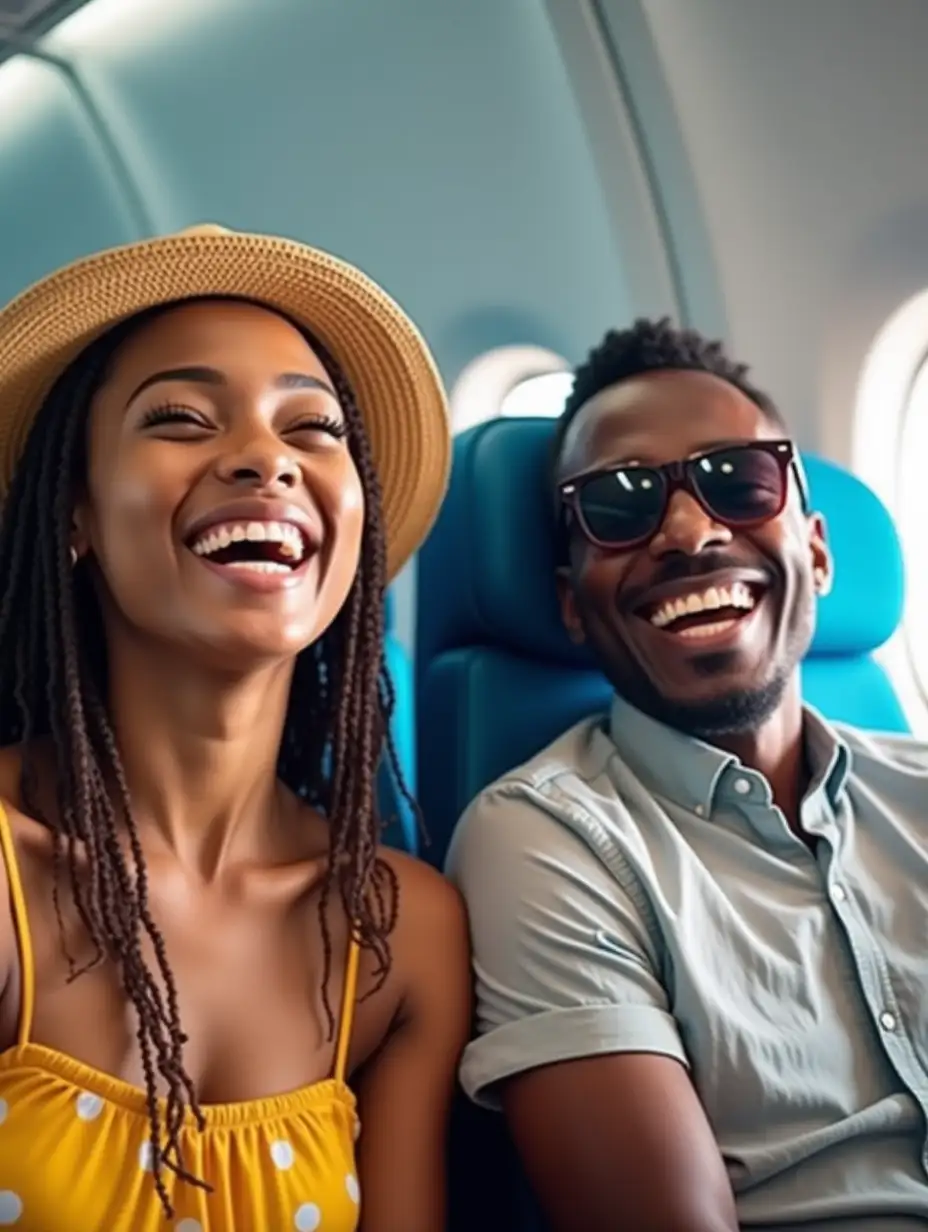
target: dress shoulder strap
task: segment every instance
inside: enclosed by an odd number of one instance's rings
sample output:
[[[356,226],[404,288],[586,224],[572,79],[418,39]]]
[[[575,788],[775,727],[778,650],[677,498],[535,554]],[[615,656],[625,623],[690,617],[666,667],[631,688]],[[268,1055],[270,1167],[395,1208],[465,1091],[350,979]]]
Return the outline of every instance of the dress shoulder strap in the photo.
[[[31,1035],[34,1010],[35,973],[34,958],[27,915],[25,897],[13,839],[12,830],[6,809],[0,802],[0,855],[5,865],[9,885],[14,927],[17,935],[21,974],[21,1003],[18,1041],[20,1045],[27,1043]]]
[[[347,954],[344,987],[337,1044],[334,1077],[340,1082],[345,1082],[353,1021],[357,997],[357,990],[360,954],[360,944],[353,929]]]

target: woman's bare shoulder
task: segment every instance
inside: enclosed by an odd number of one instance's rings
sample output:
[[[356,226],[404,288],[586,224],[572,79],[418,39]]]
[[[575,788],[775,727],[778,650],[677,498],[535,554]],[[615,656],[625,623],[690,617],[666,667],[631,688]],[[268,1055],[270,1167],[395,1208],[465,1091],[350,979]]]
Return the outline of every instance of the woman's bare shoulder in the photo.
[[[438,871],[420,859],[394,849],[380,848],[379,856],[395,875],[399,894],[399,915],[408,917],[405,925],[417,927],[431,920],[437,925],[455,926],[465,920],[463,901],[456,887]]]
[[[421,860],[391,849],[381,849],[380,856],[395,874],[398,893],[396,928],[391,942],[396,962],[414,984],[424,978],[457,981],[461,972],[469,970],[469,938],[466,912],[460,892],[439,872]]]
[[[464,904],[458,890],[433,868],[419,860],[395,851],[381,851],[382,860],[395,872],[398,895],[396,926],[391,937],[391,982],[399,1000],[392,1035],[397,1048],[385,1054],[384,1064],[406,1065],[402,1058],[408,1055],[413,1069],[404,1076],[401,1086],[405,1091],[422,1076],[427,1083],[443,1084],[454,1070],[469,1033],[473,1010],[469,934]]]

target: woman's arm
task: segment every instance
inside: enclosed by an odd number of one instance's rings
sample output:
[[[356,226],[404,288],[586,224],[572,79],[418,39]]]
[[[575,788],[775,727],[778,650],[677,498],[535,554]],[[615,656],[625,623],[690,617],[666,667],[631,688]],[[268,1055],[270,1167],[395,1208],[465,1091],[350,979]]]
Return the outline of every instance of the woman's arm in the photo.
[[[456,1082],[457,1065],[471,1026],[471,981],[466,914],[457,891],[434,870],[417,862],[391,857],[400,879],[399,917],[392,941],[393,961],[404,991],[398,1016],[385,1042],[363,1068],[356,1081],[362,1130],[358,1146],[362,1200],[360,1232],[443,1232],[446,1221],[446,1161],[449,1109]]]

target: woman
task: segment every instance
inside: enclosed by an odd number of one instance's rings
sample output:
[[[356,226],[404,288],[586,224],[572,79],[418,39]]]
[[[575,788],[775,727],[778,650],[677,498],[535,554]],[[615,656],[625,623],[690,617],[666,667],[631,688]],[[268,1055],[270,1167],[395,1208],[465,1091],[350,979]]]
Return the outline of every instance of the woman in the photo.
[[[386,744],[391,695],[382,671],[383,588],[425,536],[445,490],[450,445],[442,389],[424,342],[398,307],[360,272],[303,245],[208,227],[99,254],[43,280],[0,313],[0,474],[7,486],[0,547],[0,1226],[141,1232],[171,1226],[183,1231],[437,1232],[443,1225],[444,1123],[470,1015],[466,927],[456,894],[425,865],[379,848],[374,774]]]

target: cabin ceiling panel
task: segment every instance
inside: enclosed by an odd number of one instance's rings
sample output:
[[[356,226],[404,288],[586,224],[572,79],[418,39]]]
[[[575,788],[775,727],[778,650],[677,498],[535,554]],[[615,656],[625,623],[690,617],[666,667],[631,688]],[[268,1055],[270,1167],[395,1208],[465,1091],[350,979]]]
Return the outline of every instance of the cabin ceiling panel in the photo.
[[[38,38],[45,34],[59,22],[83,5],[88,0],[0,0],[0,63],[17,53],[30,48]]]

